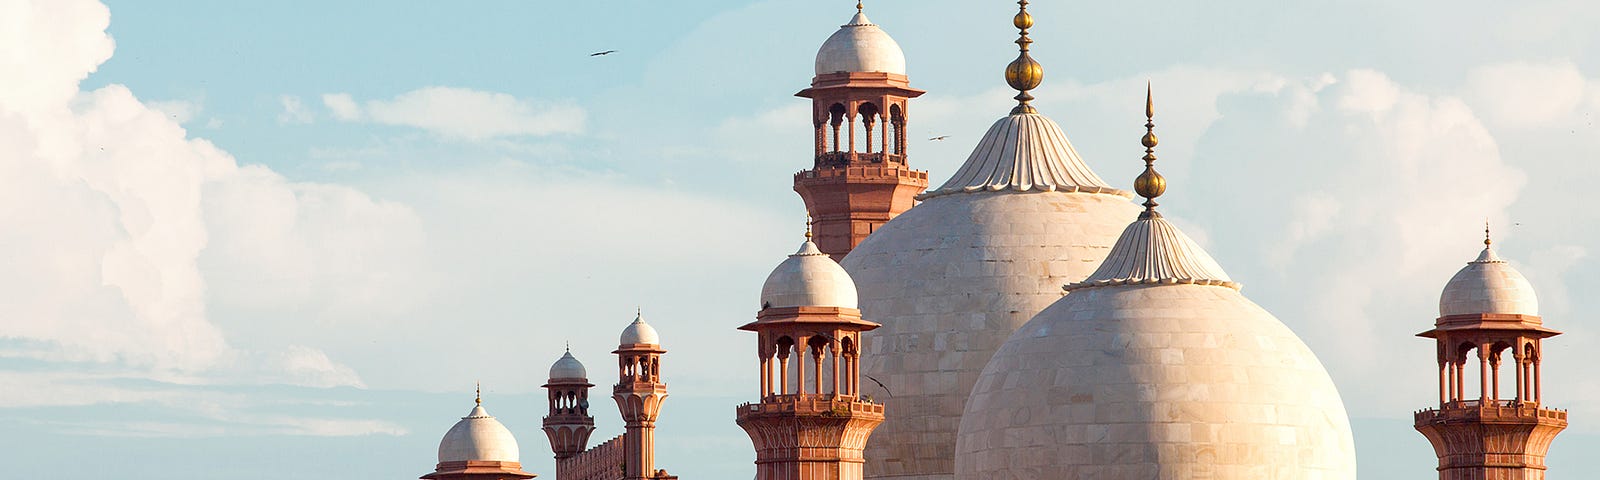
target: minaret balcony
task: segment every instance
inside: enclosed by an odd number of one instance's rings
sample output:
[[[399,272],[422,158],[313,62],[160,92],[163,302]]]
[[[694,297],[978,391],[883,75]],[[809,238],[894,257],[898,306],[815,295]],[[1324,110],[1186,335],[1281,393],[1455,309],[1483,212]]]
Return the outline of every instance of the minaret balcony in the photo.
[[[1415,412],[1416,425],[1477,422],[1490,423],[1529,423],[1566,425],[1568,413],[1566,410],[1543,408],[1535,403],[1516,400],[1492,400],[1487,403],[1476,400],[1448,402],[1438,409],[1429,409]]]
[[[818,395],[808,394],[792,395],[773,395],[766,397],[761,403],[747,403],[738,407],[741,416],[775,414],[802,416],[833,416],[842,417],[865,416],[882,416],[884,411],[883,405],[863,400],[858,397],[826,394]]]
[[[837,168],[849,166],[883,165],[887,164],[900,165],[905,165],[906,160],[904,155],[884,153],[869,153],[836,151],[821,153],[816,159],[815,165],[819,168]]]

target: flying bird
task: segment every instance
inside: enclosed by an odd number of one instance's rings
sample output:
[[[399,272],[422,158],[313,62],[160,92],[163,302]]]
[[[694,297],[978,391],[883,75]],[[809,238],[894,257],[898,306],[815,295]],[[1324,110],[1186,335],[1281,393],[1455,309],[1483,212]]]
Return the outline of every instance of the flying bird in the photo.
[[[603,56],[618,52],[617,50],[607,50],[590,54],[591,57]]]
[[[882,383],[869,375],[862,375],[871,380],[879,386],[891,397],[893,396],[891,391]]]
[[[942,141],[947,139],[950,138],[950,135],[941,135],[943,136],[938,136],[927,139],[930,141]]]

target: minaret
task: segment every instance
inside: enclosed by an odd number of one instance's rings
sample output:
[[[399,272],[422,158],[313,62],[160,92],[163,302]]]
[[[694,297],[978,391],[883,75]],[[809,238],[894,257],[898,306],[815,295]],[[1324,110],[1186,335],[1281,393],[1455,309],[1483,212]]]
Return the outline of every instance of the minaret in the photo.
[[[1440,314],[1433,329],[1418,335],[1436,340],[1439,381],[1439,407],[1415,413],[1415,428],[1428,438],[1437,453],[1439,480],[1541,480],[1545,478],[1545,457],[1553,438],[1567,426],[1567,411],[1544,408],[1541,388],[1542,340],[1561,333],[1543,326],[1537,311],[1537,298],[1531,284],[1493,251],[1486,227],[1485,247],[1478,258],[1459,271],[1448,283],[1440,299]],[[1476,395],[1468,397],[1467,363],[1474,363],[1479,376]],[[1502,388],[1502,365],[1509,350],[1511,359],[1511,388]]]
[[[654,430],[661,403],[667,396],[667,385],[662,383],[660,373],[660,356],[667,352],[659,346],[659,338],[655,329],[643,321],[641,312],[622,333],[616,354],[619,360],[619,379],[613,390],[615,400],[625,423],[624,446],[624,480],[656,479],[663,473],[655,469]]]
[[[861,399],[859,357],[863,333],[880,325],[861,319],[854,283],[846,271],[820,251],[808,235],[800,250],[780,264],[768,277],[761,293],[762,306],[756,321],[738,328],[757,333],[759,401],[737,407],[736,420],[752,439],[757,456],[757,480],[858,480],[863,478],[863,450],[872,431],[884,420],[884,406]]]
[[[907,162],[907,130],[909,100],[926,92],[911,88],[906,74],[904,54],[894,40],[868,19],[858,2],[856,15],[825,42],[817,54],[812,86],[796,94],[813,102],[814,166],[794,175],[794,190],[801,195],[811,216],[816,220],[816,242],[821,250],[838,261],[879,226],[915,205],[915,196],[928,187],[927,172],[910,169]]]
[[[589,413],[589,389],[594,386],[587,381],[585,367],[571,353],[570,349],[550,368],[548,382],[542,386],[548,390],[548,413],[543,419],[543,429],[549,439],[556,461],[556,479],[566,479],[565,460],[585,451],[589,437],[595,428],[593,416]]]

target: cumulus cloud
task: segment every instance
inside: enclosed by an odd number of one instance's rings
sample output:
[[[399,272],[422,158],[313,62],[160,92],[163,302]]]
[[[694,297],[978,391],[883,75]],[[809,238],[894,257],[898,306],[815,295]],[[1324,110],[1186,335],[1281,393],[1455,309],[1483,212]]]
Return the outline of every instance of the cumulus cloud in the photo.
[[[375,123],[418,128],[452,139],[479,141],[507,137],[582,133],[586,117],[585,110],[569,103],[543,103],[520,99],[509,94],[451,87],[433,86],[410,91],[387,100],[370,100],[359,106],[349,94],[339,93],[323,95],[324,104],[341,120],[354,121],[365,118]]]
[[[1570,60],[1539,63],[1517,62],[1488,65],[1473,69],[1468,76],[1466,95],[1483,116],[1498,125],[1517,128],[1543,127],[1568,119],[1597,93],[1592,90],[1591,83]]]
[[[250,303],[227,277],[213,278],[203,259],[225,254],[232,273],[261,278],[266,292],[282,294],[290,276],[326,295],[372,301],[371,280],[349,290],[336,282],[369,279],[334,273],[323,282],[309,281],[332,271],[365,271],[366,262],[405,265],[383,256],[415,244],[415,219],[405,207],[378,201],[348,187],[291,182],[262,167],[244,166],[206,140],[190,137],[181,125],[199,106],[180,102],[146,103],[121,84],[81,92],[77,84],[110,55],[112,43],[105,31],[109,12],[92,0],[53,2],[7,2],[0,6],[0,17],[31,28],[4,30],[0,51],[0,133],[0,231],[0,256],[7,267],[0,279],[0,301],[8,310],[0,319],[0,356],[84,365],[147,378],[180,377],[200,383],[282,383],[313,386],[363,385],[358,374],[311,345],[241,343],[228,337],[210,310],[216,306],[242,307],[217,300],[216,289],[236,294],[227,300]],[[299,99],[284,98],[290,113]]]

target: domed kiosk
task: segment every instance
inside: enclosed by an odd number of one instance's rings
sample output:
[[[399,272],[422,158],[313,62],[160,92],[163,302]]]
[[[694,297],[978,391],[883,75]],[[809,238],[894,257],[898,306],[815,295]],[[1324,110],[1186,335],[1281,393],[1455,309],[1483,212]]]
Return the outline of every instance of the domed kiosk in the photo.
[[[438,448],[438,463],[435,471],[419,478],[430,480],[509,480],[534,478],[536,475],[523,471],[520,464],[519,449],[516,439],[506,427],[487,413],[482,404],[480,395],[468,416],[461,418],[443,437]]]
[[[918,196],[923,202],[879,227],[840,262],[856,281],[863,316],[883,325],[865,346],[862,367],[868,382],[864,393],[885,404],[887,420],[872,436],[867,449],[866,476],[903,479],[948,478],[954,473],[955,437],[967,397],[982,368],[1008,336],[1036,313],[1061,297],[1060,285],[1082,280],[1104,259],[1120,230],[1138,211],[1128,192],[1110,187],[1086,165],[1057,124],[1031,106],[1029,91],[1038,86],[1042,73],[1025,50],[1008,71],[1008,82],[1019,91],[1017,108],[993,124],[959,170],[940,187]],[[1025,48],[1031,17],[1024,11],[1016,19]]]
[[[1152,168],[1153,152],[1135,187],[1148,199],[1145,212],[1123,232],[1106,261],[1088,278],[1065,287],[1071,293],[1044,310],[1010,337],[984,368],[966,405],[957,442],[957,479],[994,480],[1049,478],[1355,479],[1354,439],[1338,391],[1317,358],[1297,336],[1273,316],[1240,294],[1239,287],[1203,249],[1156,212],[1154,198],[1165,190],[1165,182]],[[1144,144],[1153,151],[1156,136],[1147,133]]]

